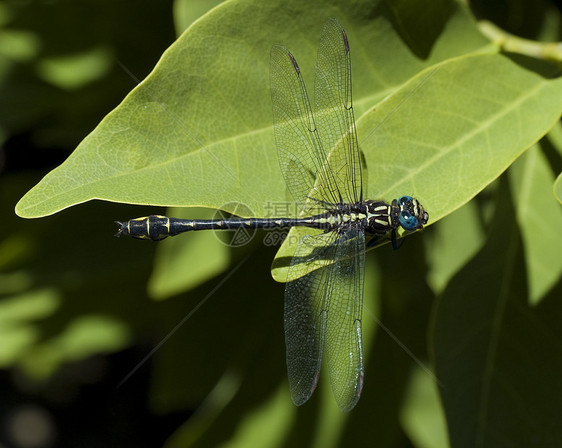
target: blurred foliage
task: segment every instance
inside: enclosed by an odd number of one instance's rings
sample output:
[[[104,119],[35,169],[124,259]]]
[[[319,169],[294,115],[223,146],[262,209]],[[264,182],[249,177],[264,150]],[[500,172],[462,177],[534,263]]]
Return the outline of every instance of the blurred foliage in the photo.
[[[379,446],[383,447],[562,446],[562,432],[558,423],[562,304],[562,209],[562,135],[559,66],[516,54],[502,54],[479,33],[477,22],[468,10],[453,1],[425,2],[329,1],[228,1],[206,14],[218,2],[179,0],[175,2],[64,0],[32,2],[0,1],[0,232],[0,378],[4,391],[0,407],[0,445],[21,446],[13,419],[22,403],[35,402],[48,411],[54,436],[38,446]],[[391,197],[399,186],[391,180],[408,161],[431,167],[411,185],[437,224],[409,238],[398,252],[384,246],[368,254],[364,316],[366,375],[363,396],[351,414],[339,413],[324,375],[314,398],[298,409],[291,402],[286,380],[283,334],[283,287],[269,278],[274,249],[263,243],[265,234],[258,231],[250,244],[236,249],[226,247],[212,232],[168,240],[159,244],[112,238],[114,220],[156,213],[156,209],[97,202],[66,208],[96,197],[131,203],[217,207],[231,200],[244,200],[258,214],[257,204],[286,198],[272,137],[267,86],[269,46],[284,42],[296,55],[309,82],[321,26],[327,16],[338,17],[350,35],[356,116],[368,167],[369,192]],[[539,41],[560,40],[562,19],[552,3],[508,0],[501,2],[474,2],[475,14],[514,34]],[[108,160],[127,167],[150,166],[171,150],[192,159],[173,168],[177,176],[113,179],[101,195],[95,184],[80,198],[52,205],[52,198],[94,175],[107,176]],[[100,126],[79,145],[88,149],[71,170],[58,170],[57,188],[36,189],[33,206],[52,216],[29,221],[14,216],[14,204],[51,169],[60,164],[99,122]],[[426,148],[452,149],[446,166],[432,162]],[[503,102],[506,120],[498,126],[485,100]],[[236,166],[237,184],[232,189],[220,168]],[[156,70],[110,115],[104,118],[154,66]],[[207,218],[211,211],[191,208],[175,214]],[[157,64],[176,31],[185,33]],[[517,89],[525,93],[525,102],[517,103]],[[471,143],[474,134],[486,137]]]

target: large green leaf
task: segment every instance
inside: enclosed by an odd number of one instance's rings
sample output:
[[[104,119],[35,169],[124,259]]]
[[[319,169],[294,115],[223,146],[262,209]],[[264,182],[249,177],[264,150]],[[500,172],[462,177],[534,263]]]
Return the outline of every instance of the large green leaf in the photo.
[[[221,207],[224,203],[238,201],[244,203],[257,214],[261,214],[266,203],[284,201],[288,198],[278,165],[271,126],[271,108],[269,96],[269,49],[273,43],[283,43],[295,53],[306,76],[312,78],[319,32],[326,17],[336,16],[347,29],[352,48],[356,107],[359,116],[424,68],[442,60],[480,48],[486,44],[464,11],[449,3],[437,28],[443,30],[433,43],[432,52],[424,59],[417,58],[392,26],[393,15],[383,7],[383,3],[358,0],[353,4],[343,1],[330,5],[319,2],[276,2],[234,1],[223,4],[192,25],[166,52],[150,76],[129,95],[79,146],[63,165],[52,171],[17,204],[16,211],[20,216],[29,218],[49,215],[70,206],[93,199],[151,205]],[[375,147],[367,141],[363,149],[367,155]],[[364,22],[369,10],[374,20]],[[384,191],[386,187],[377,180],[375,184]]]

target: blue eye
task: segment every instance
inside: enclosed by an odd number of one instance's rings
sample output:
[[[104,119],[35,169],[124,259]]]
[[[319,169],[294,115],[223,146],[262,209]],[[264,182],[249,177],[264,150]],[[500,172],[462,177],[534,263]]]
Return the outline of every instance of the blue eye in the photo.
[[[399,217],[399,222],[402,227],[406,230],[412,231],[413,230],[417,229],[418,225],[418,219],[407,211],[403,210],[405,211],[400,212]]]
[[[398,199],[399,204],[403,205],[404,204],[407,202],[412,200],[413,198],[410,196],[403,196]]]

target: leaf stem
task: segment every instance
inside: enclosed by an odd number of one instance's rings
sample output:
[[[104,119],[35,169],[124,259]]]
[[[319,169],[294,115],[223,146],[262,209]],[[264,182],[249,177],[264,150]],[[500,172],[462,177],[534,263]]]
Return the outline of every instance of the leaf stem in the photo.
[[[479,30],[503,51],[518,53],[540,59],[552,61],[562,64],[562,42],[539,42],[532,40],[526,39],[513,35],[498,27],[494,24],[485,20],[479,21]]]

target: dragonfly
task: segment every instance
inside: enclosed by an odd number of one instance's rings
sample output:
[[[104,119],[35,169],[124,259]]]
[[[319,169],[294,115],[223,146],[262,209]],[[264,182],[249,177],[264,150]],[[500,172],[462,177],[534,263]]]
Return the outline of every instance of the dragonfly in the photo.
[[[273,109],[273,126],[280,167],[287,186],[300,210],[295,217],[268,218],[181,219],[155,215],[115,223],[119,226],[117,234],[156,241],[185,232],[202,230],[273,229],[299,227],[303,229],[288,267],[285,291],[284,318],[287,372],[292,400],[297,406],[307,402],[317,387],[324,355],[335,400],[342,411],[350,411],[358,402],[364,385],[364,360],[362,336],[362,307],[364,291],[365,248],[383,239],[390,240],[396,249],[397,231],[401,228],[407,233],[421,230],[430,217],[417,199],[405,195],[391,201],[364,199],[362,166],[352,102],[351,56],[347,34],[337,19],[329,18],[324,25],[317,54],[315,85],[315,107],[313,111],[299,65],[291,52],[282,45],[273,45],[270,55],[270,80]]]

